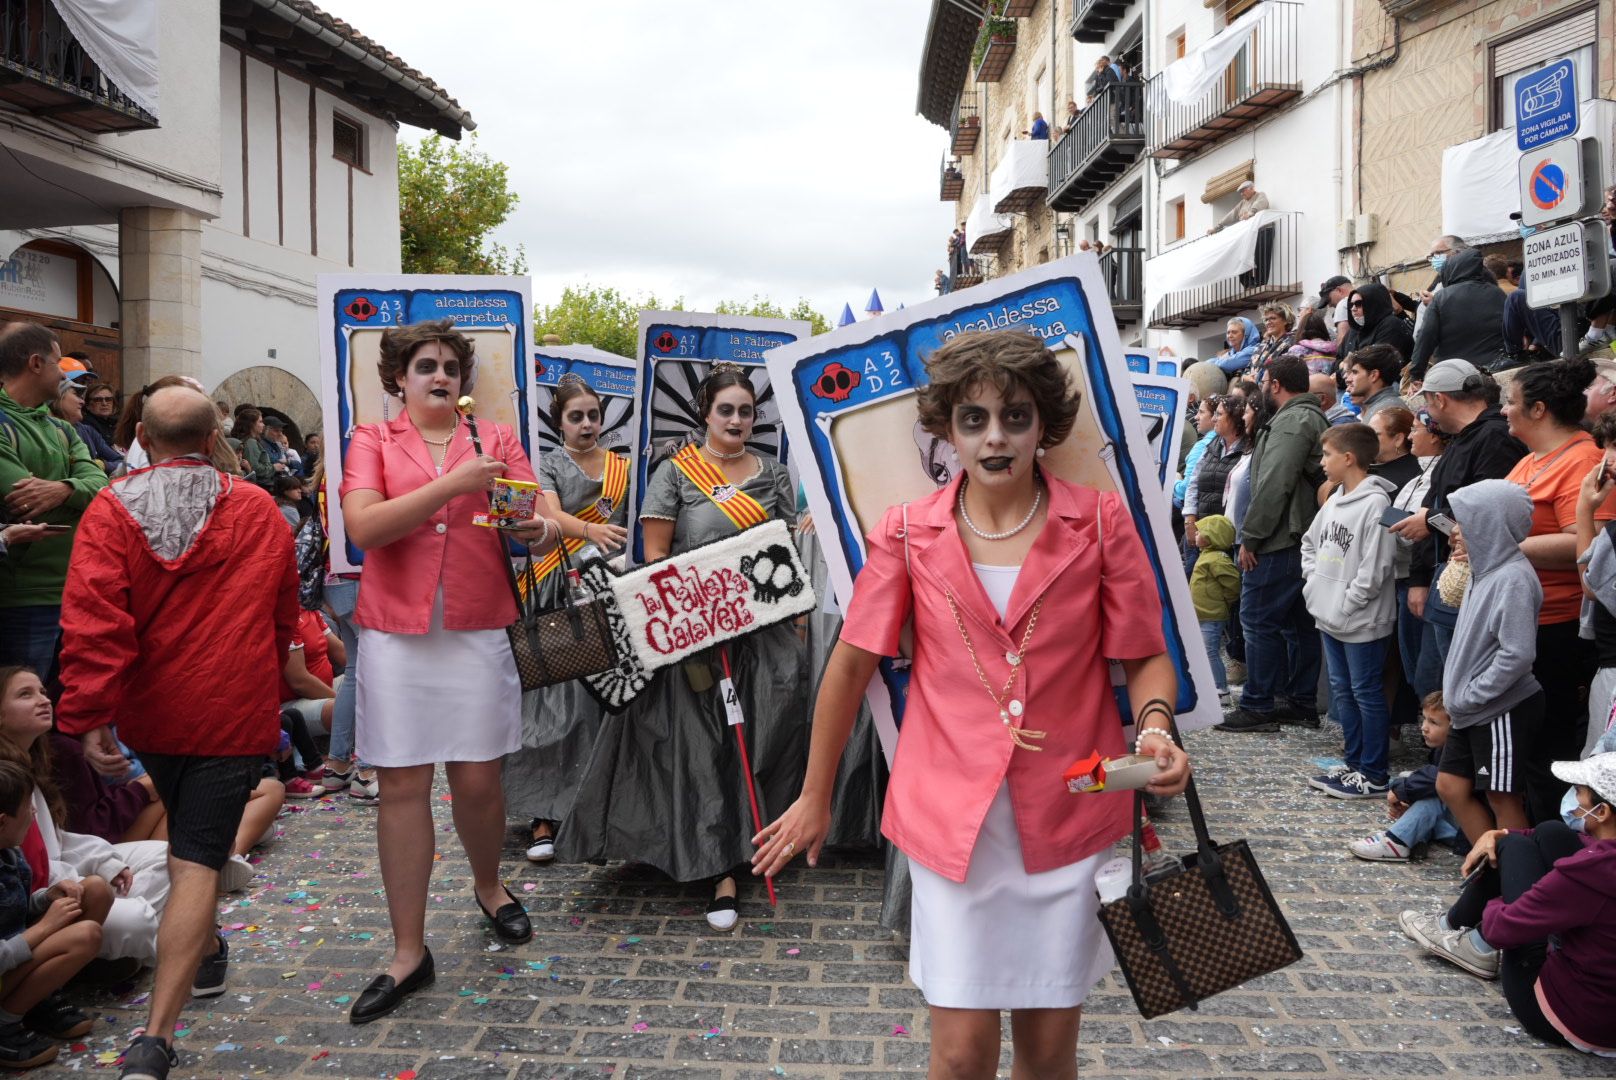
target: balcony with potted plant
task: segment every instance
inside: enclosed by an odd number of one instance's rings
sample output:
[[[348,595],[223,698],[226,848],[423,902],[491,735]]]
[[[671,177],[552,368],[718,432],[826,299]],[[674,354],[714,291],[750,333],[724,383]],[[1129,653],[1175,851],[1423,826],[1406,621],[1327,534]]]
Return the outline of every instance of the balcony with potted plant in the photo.
[[[1017,25],[1015,19],[1004,17],[1001,13],[990,15],[983,20],[973,52],[972,62],[976,82],[997,82],[1003,78],[1016,47]],[[1004,9],[1003,0],[993,6],[1000,12]]]

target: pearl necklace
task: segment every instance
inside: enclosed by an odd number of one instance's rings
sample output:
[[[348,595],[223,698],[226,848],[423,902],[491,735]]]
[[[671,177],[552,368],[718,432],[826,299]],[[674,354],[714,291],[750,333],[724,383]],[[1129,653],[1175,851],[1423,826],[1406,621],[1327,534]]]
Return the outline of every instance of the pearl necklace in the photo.
[[[583,450],[577,449],[563,441],[562,444],[563,449],[576,457],[592,454],[599,445],[593,445],[587,449]]]
[[[1005,531],[994,533],[988,533],[977,527],[970,517],[966,508],[965,494],[966,484],[962,482],[959,489],[958,506],[962,519],[970,531],[979,538],[990,541],[996,541],[1010,538],[1020,533],[1031,523],[1041,504],[1042,488],[1036,488],[1034,502],[1024,518],[1016,525]]]
[[[731,453],[727,453],[721,452],[713,448],[709,441],[704,443],[703,450],[714,458],[721,460],[735,460],[744,456],[748,452],[744,446],[738,451]]]

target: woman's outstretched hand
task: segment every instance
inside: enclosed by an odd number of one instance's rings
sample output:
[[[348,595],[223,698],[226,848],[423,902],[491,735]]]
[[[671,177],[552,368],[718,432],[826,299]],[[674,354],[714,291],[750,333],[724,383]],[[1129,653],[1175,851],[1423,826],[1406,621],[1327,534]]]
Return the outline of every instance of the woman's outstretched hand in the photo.
[[[798,854],[806,854],[808,866],[817,866],[819,855],[829,832],[831,817],[829,804],[823,800],[801,796],[777,819],[752,838],[757,849],[752,861],[753,874],[773,877]]]

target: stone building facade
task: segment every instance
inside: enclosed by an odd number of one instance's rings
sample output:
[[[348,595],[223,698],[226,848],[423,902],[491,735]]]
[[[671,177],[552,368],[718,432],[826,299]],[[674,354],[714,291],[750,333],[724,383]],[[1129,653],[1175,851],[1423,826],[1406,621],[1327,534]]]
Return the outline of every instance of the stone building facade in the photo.
[[[1359,251],[1361,262],[1348,272],[1392,271],[1399,285],[1423,288],[1431,275],[1425,263],[1429,242],[1455,222],[1475,221],[1488,231],[1461,230],[1467,239],[1516,256],[1521,246],[1508,221],[1462,215],[1455,203],[1465,197],[1453,182],[1442,184],[1444,154],[1493,136],[1501,151],[1493,156],[1496,176],[1471,178],[1479,185],[1514,190],[1513,142],[1496,134],[1511,126],[1511,77],[1567,55],[1577,60],[1580,98],[1616,99],[1616,3],[1611,0],[1458,0],[1355,0],[1352,38],[1357,56],[1390,53],[1392,61],[1364,74],[1353,118],[1358,143],[1355,191],[1358,213],[1377,216],[1377,239]],[[1585,109],[1584,131],[1605,140],[1606,185],[1615,174],[1609,109]]]

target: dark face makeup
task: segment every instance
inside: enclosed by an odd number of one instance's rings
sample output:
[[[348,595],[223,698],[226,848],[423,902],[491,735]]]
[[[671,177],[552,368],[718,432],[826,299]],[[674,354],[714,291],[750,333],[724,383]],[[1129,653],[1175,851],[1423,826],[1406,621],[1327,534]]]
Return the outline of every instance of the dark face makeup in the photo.
[[[1025,388],[1012,387],[1006,395],[990,382],[983,381],[954,406],[951,427],[951,440],[972,482],[991,484],[1013,483],[1015,476],[1029,476],[1044,429],[1036,407]]]
[[[575,450],[585,450],[593,447],[600,434],[602,416],[599,401],[587,394],[575,398],[566,406],[562,416],[562,431],[565,442]]]
[[[404,375],[403,388],[406,405],[421,408],[452,411],[461,392],[463,370],[461,361],[447,344],[433,341],[419,347],[409,361]]]
[[[708,438],[716,446],[722,446],[731,451],[738,448],[751,438],[756,418],[756,406],[753,396],[744,386],[729,386],[717,392],[706,417]]]

